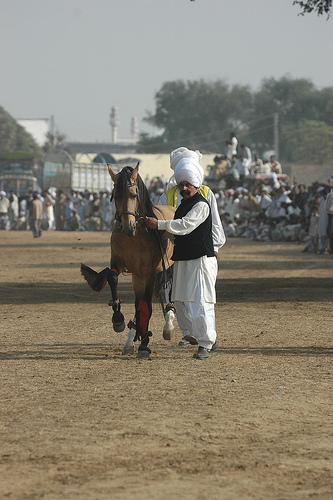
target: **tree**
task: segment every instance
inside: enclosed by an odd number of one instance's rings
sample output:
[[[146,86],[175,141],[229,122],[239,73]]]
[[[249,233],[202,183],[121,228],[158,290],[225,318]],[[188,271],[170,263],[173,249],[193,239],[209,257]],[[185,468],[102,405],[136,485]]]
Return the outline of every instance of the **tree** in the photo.
[[[182,145],[205,152],[224,153],[224,144],[231,130],[235,132],[240,142],[246,143],[255,152],[262,153],[274,149],[275,128],[274,117],[277,113],[279,117],[279,156],[284,161],[292,161],[295,144],[291,145],[290,136],[306,121],[322,122],[327,126],[333,126],[333,86],[318,90],[309,79],[294,79],[287,75],[278,80],[271,78],[263,80],[258,90],[253,93],[248,86],[229,85],[222,81],[212,82],[196,81],[190,82],[178,81],[165,83],[155,96],[156,102],[156,112],[147,116],[146,121],[159,128],[162,134],[157,137],[150,137],[146,134],[141,136],[138,152],[168,152]]]
[[[160,152],[169,151],[185,142],[188,147],[200,148],[204,151],[216,151],[222,149],[224,142],[232,129],[240,129],[252,114],[252,95],[248,86],[235,85],[231,87],[221,80],[209,83],[202,80],[190,82],[178,81],[164,83],[155,96],[156,104],[155,114],[150,114],[144,119],[149,123],[162,131],[158,139]],[[159,147],[155,137],[153,141],[146,136],[142,137],[140,143],[142,148],[149,152],[149,145],[156,151]]]
[[[327,14],[327,19],[329,18],[331,13],[332,7],[332,0],[310,0],[304,1],[298,0],[294,0],[293,5],[297,4],[301,7],[302,11],[301,10],[300,15],[304,15],[308,13],[317,12],[317,15],[323,15],[324,13]]]
[[[46,137],[46,141],[44,145],[43,144],[43,149],[44,153],[51,151],[55,151],[61,147],[64,142],[66,138],[66,135],[58,131],[57,131],[53,133],[51,132],[47,132]]]
[[[40,150],[39,147],[31,135],[8,114],[3,107],[0,107],[0,154],[6,154],[21,151],[28,153],[39,154]]]
[[[305,164],[315,164],[322,165],[331,162],[333,155],[333,126],[328,126],[323,122],[311,120],[307,120],[300,124],[300,125],[297,129],[290,133],[289,141],[292,148],[292,161]]]
[[[290,160],[289,155],[290,150],[288,140],[290,131],[298,127],[301,120],[320,120],[324,121],[333,119],[326,114],[326,109],[333,107],[333,95],[326,88],[326,95],[322,96],[311,81],[306,79],[293,79],[287,75],[278,80],[272,78],[263,80],[261,86],[254,96],[254,114],[253,118],[254,122],[248,134],[248,142],[252,143],[254,148],[261,152],[266,149],[268,150],[273,149],[273,142],[274,138],[273,129],[274,124],[273,117],[274,113],[278,113],[279,117],[280,151],[280,155],[286,161]]]

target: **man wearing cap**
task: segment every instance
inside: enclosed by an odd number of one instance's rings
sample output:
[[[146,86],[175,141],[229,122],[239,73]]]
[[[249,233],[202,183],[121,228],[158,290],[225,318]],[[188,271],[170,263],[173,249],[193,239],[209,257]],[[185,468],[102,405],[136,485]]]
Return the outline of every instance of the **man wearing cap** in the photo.
[[[198,351],[193,357],[201,360],[209,358],[210,351],[217,350],[216,338],[214,304],[216,300],[215,286],[218,267],[217,259],[214,253],[214,249],[212,233],[212,218],[211,211],[208,201],[198,192],[203,180],[203,169],[193,157],[181,158],[175,169],[175,178],[182,200],[175,213],[174,220],[159,220],[149,217],[145,218],[147,227],[166,231],[174,235],[175,248],[172,258],[174,262],[174,274],[171,299],[175,302],[177,313],[177,319],[182,332],[187,332],[188,337],[193,337],[199,345]]]

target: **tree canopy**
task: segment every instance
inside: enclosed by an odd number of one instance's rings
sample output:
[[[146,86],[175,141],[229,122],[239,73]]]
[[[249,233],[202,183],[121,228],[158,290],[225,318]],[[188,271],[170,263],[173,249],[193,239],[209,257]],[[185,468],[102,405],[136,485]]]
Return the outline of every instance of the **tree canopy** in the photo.
[[[280,156],[285,161],[296,160],[292,153],[294,146],[291,142],[290,135],[303,126],[305,121],[322,123],[322,127],[333,127],[333,86],[319,90],[309,79],[294,79],[287,75],[278,80],[271,78],[263,80],[257,91],[253,91],[247,86],[229,85],[223,81],[209,82],[202,80],[189,82],[177,81],[164,83],[155,96],[156,104],[155,113],[148,113],[146,121],[160,130],[160,136],[150,137],[146,134],[141,137],[139,148],[141,152],[169,152],[173,149],[182,145],[206,152],[223,152],[225,143],[231,131],[235,132],[241,142],[245,143],[260,154],[274,148],[275,132],[274,115],[278,114],[279,120]],[[301,149],[297,157],[301,158]],[[316,127],[316,133],[320,131]]]
[[[329,19],[332,9],[332,0],[309,0],[305,1],[299,0],[294,0],[293,5],[297,4],[302,8],[300,15],[304,15],[308,13],[316,12],[318,16],[326,14]]]
[[[292,160],[298,163],[316,164],[321,165],[325,164],[329,158],[333,158],[333,127],[326,124],[320,121],[306,120],[290,134],[290,140]]]
[[[171,145],[186,141],[189,147],[195,147],[197,143],[205,145],[208,149],[215,150],[220,145],[223,138],[223,129],[226,133],[230,128],[234,128],[250,118],[253,105],[250,87],[237,85],[231,86],[220,80],[213,82],[198,81],[186,82],[179,80],[174,82],[165,82],[156,95],[156,110],[154,114],[149,114],[145,120],[163,131],[160,137],[152,139],[146,136],[142,139],[142,143],[150,146],[152,150],[169,150]]]
[[[28,153],[38,154],[40,152],[39,147],[32,136],[21,126],[16,121],[11,115],[6,112],[4,108],[0,106],[0,155],[21,151]]]

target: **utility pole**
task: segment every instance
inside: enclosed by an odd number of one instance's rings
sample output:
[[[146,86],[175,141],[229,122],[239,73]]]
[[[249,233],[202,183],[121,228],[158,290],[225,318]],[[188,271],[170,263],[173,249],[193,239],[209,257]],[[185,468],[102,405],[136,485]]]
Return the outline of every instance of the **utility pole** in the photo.
[[[132,117],[131,123],[131,127],[132,139],[134,143],[137,143],[138,141],[138,121],[136,117]]]
[[[274,113],[274,151],[277,158],[279,158],[279,115],[278,113]]]
[[[52,135],[53,136],[54,136],[55,130],[55,124],[54,115],[51,115],[50,122],[49,131]]]
[[[119,116],[119,109],[116,105],[111,108],[110,119],[110,123],[112,130],[112,144],[116,144],[118,140],[118,136]]]

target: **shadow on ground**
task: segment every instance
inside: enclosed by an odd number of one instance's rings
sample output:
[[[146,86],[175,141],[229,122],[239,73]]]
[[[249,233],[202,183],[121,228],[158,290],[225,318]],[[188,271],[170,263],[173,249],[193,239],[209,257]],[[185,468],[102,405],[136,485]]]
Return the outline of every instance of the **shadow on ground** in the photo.
[[[287,278],[263,278],[223,279],[217,281],[217,302],[225,303],[276,302],[329,302],[333,300],[332,278]],[[35,283],[0,283],[0,304],[27,304],[50,303],[107,303],[110,299],[110,292],[108,287],[98,294],[94,292],[84,283]],[[118,289],[122,302],[131,304],[135,301],[131,283],[120,283]]]
[[[80,359],[99,360],[108,358],[115,359],[134,359],[134,355],[126,356],[122,356],[122,347],[111,347],[107,344],[99,344],[60,343],[58,344],[20,344],[4,346],[0,346],[2,350],[0,353],[0,360],[53,360]],[[283,356],[298,356],[302,357],[325,356],[333,356],[333,349],[318,346],[270,347],[248,347],[236,347],[220,348],[214,353],[214,357],[219,354],[228,355],[238,355]],[[158,359],[164,358],[178,350],[177,346],[164,346],[158,349]]]

